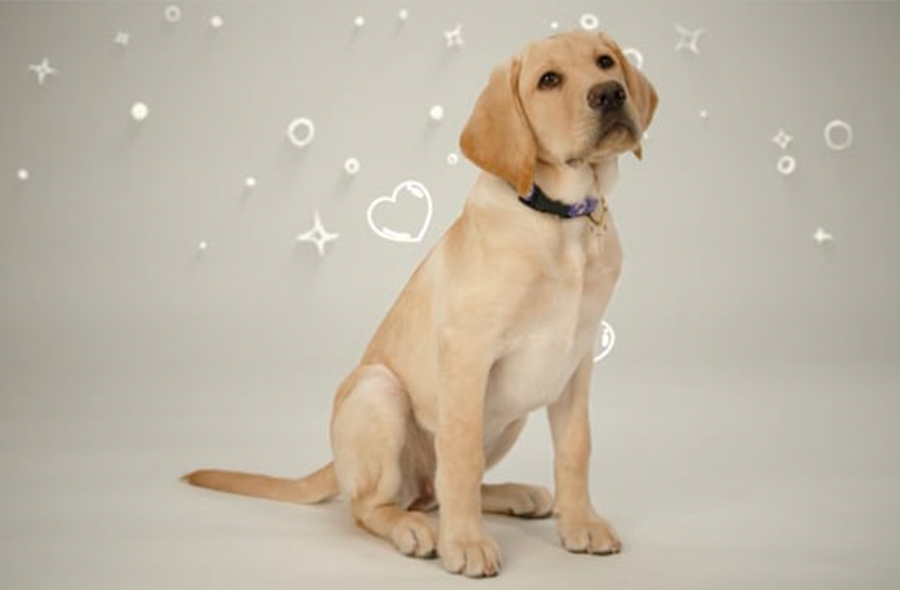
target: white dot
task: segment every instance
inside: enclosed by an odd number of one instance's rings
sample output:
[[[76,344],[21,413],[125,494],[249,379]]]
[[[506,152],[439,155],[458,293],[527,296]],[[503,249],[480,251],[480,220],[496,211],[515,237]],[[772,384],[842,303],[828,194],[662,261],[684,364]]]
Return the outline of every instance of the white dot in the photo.
[[[351,176],[355,175],[359,172],[360,168],[360,163],[358,159],[351,157],[346,160],[344,164],[344,168],[346,173]]]
[[[223,19],[220,15],[215,15],[210,18],[210,24],[212,27],[217,29],[222,27],[224,23]]]
[[[357,16],[354,20],[354,25],[358,28],[362,28],[365,24],[365,20],[363,16]]]
[[[784,155],[779,158],[777,165],[777,169],[781,174],[786,176],[791,174],[795,171],[796,167],[796,160],[792,156],[788,155]]]
[[[246,177],[246,178],[244,183],[247,188],[253,188],[257,185],[257,181],[255,177],[251,176]]]
[[[164,11],[164,16],[165,20],[171,23],[175,23],[180,21],[182,15],[180,7],[176,5],[171,5],[166,7]]]
[[[440,105],[435,105],[430,108],[429,114],[430,118],[435,121],[440,121],[444,116],[444,108]]]
[[[205,241],[200,241],[198,245],[198,249],[202,251],[207,249],[208,247],[208,243]]]
[[[708,117],[708,111],[704,109],[705,110],[701,110],[699,114],[701,119],[707,119]]]
[[[28,170],[24,168],[22,168],[17,171],[17,178],[22,181],[26,181],[29,179],[30,175]]]
[[[409,13],[407,9],[401,9],[398,13],[398,17],[399,19],[404,21],[408,19],[409,15]]]
[[[146,119],[149,115],[149,111],[148,107],[145,103],[141,102],[137,102],[132,105],[131,110],[131,114],[132,118],[136,121],[142,121]]]
[[[447,163],[452,166],[457,164],[459,160],[458,155],[455,153],[450,152],[447,156]]]
[[[555,21],[554,21],[550,23],[550,28],[553,30],[558,30],[559,28],[559,23]]]

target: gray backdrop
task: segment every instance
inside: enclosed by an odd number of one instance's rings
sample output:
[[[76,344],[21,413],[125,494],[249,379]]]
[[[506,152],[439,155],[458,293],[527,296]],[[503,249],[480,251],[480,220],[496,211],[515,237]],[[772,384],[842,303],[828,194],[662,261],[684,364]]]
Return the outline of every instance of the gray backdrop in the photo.
[[[175,485],[180,472],[212,463],[296,474],[327,459],[327,420],[332,389],[356,362],[371,334],[413,268],[459,212],[478,171],[463,159],[450,165],[460,130],[492,67],[532,39],[577,26],[587,12],[624,47],[637,48],[662,101],[640,162],[623,156],[620,182],[610,198],[624,244],[626,267],[607,318],[617,331],[616,349],[598,365],[597,442],[608,503],[632,553],[607,565],[558,566],[589,579],[611,575],[622,584],[760,584],[759,573],[740,559],[780,537],[787,550],[814,543],[778,580],[789,586],[857,580],[864,569],[871,585],[897,586],[896,539],[898,483],[895,428],[900,294],[898,204],[900,136],[900,3],[692,3],[502,2],[180,3],[181,20],[167,23],[163,3],[0,3],[0,493],[0,583],[32,588],[81,581],[92,586],[172,584],[168,574],[218,586],[234,578],[227,551],[246,556],[245,546],[222,547],[216,577],[206,579],[188,556],[203,553],[178,526],[202,512],[213,524],[236,507]],[[371,231],[365,219],[370,203],[410,178],[423,183],[433,196],[433,220],[421,243],[391,243]],[[750,481],[769,481],[777,473],[788,488],[761,493],[778,506],[730,520],[736,534],[709,534],[688,560],[676,536],[656,535],[657,524],[697,532],[695,516],[709,510],[717,527]],[[403,562],[360,536],[332,509],[320,528],[351,536],[367,577],[383,563],[443,581],[437,567]],[[502,474],[549,482],[547,429],[537,419]],[[313,572],[334,576],[325,557],[292,562],[290,546],[281,560],[258,555],[260,569],[288,584]],[[822,506],[794,529],[778,519],[743,546],[738,531],[775,512],[791,515],[818,499]],[[294,236],[311,228],[315,210],[339,239],[326,245],[324,256]],[[822,130],[834,118],[853,125],[853,144],[841,152],[827,147]],[[315,139],[301,150],[286,140],[287,125],[298,116],[315,121]],[[380,209],[380,223],[416,229],[422,209]],[[676,25],[704,29],[698,53],[676,49]],[[869,512],[844,514],[851,532],[836,533],[824,520],[849,503]],[[30,66],[46,58],[59,71],[40,84]],[[448,49],[443,33],[461,23],[464,46]],[[711,567],[708,552],[724,547],[735,562]],[[529,561],[513,548],[508,569],[527,574]],[[796,158],[796,171],[785,177],[775,166],[783,154]],[[292,518],[291,542],[310,536],[301,518]],[[832,557],[865,546],[861,553],[836,570]],[[784,151],[771,140],[781,127],[795,139]],[[129,113],[137,101],[150,107],[147,119],[137,123]],[[821,225],[835,240],[819,246],[811,236]],[[362,164],[353,178],[343,170],[349,156]],[[117,30],[131,34],[127,47],[113,42]],[[800,483],[811,460],[823,470]],[[549,553],[554,535],[548,525],[540,529]],[[724,486],[722,505],[703,495]],[[736,465],[757,465],[756,476],[734,470]],[[443,120],[429,118],[432,105],[444,107]],[[211,544],[223,531],[200,528]]]

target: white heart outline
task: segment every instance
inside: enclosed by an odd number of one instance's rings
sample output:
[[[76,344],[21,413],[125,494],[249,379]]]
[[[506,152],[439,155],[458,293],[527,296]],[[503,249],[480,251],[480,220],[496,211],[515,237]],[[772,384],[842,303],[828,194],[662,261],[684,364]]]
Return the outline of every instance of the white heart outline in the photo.
[[[615,332],[610,324],[604,320],[601,323],[601,327],[605,327],[609,331],[610,337],[610,342],[608,347],[593,358],[593,362],[596,363],[607,357],[614,347],[616,339]],[[603,330],[601,329],[600,332],[601,336],[603,334]],[[596,338],[595,340],[595,346],[596,344]]]
[[[387,240],[400,243],[416,243],[421,242],[430,225],[433,209],[432,199],[429,190],[421,183],[414,180],[407,180],[396,186],[391,195],[380,197],[372,201],[367,210],[367,219],[369,226],[375,234]],[[396,203],[398,195],[403,189],[407,189],[414,197],[426,200],[427,209],[424,222],[418,234],[414,236],[404,232],[397,232],[388,228],[378,228],[373,220],[373,211],[381,204],[385,202]]]

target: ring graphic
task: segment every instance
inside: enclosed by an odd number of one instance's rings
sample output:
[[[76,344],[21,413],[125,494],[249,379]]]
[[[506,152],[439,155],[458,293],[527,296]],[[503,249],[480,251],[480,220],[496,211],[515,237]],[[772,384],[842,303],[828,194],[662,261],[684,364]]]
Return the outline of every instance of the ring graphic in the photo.
[[[631,62],[638,70],[642,70],[644,62],[644,58],[642,54],[638,49],[634,48],[625,48],[622,52]]]
[[[312,142],[315,134],[315,130],[313,122],[307,118],[297,118],[290,123],[287,132],[287,137],[292,144],[299,148],[303,148]],[[298,136],[298,128],[306,128],[305,135],[302,137]]]
[[[608,356],[615,344],[616,338],[615,333],[611,325],[605,320],[601,322],[600,329],[597,341],[595,345],[595,353],[593,358],[593,362],[596,363]]]
[[[847,148],[852,144],[853,136],[852,127],[847,123],[841,120],[835,119],[828,123],[824,129],[824,135],[825,141],[829,148],[836,151],[841,151]],[[843,141],[839,142],[834,139],[833,134],[835,130],[842,130],[845,136]]]
[[[351,176],[355,175],[359,172],[360,168],[360,163],[358,159],[350,157],[346,160],[344,164],[344,168],[346,173]]]
[[[580,20],[580,24],[583,29],[588,30],[594,30],[598,28],[599,24],[599,20],[597,16],[590,13],[586,13],[581,16]]]
[[[783,175],[789,175],[793,173],[796,168],[796,160],[792,156],[788,155],[784,155],[779,158],[777,164],[777,168],[779,172]]]
[[[176,5],[170,5],[165,8],[164,13],[164,19],[170,23],[175,23],[181,20],[182,14],[180,7]]]

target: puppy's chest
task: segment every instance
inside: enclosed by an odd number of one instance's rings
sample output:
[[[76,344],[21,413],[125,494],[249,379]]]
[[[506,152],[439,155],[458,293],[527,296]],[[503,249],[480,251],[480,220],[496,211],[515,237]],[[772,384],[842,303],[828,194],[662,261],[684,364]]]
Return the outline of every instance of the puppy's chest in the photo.
[[[592,352],[597,329],[616,281],[621,263],[621,252],[616,234],[599,237],[590,236],[586,241],[567,244],[543,277],[534,287],[519,316],[516,328],[510,331],[508,352],[494,366],[489,379],[486,404],[488,422],[495,420],[499,427],[504,421],[516,419],[535,409],[551,404],[558,398],[581,361]]]

